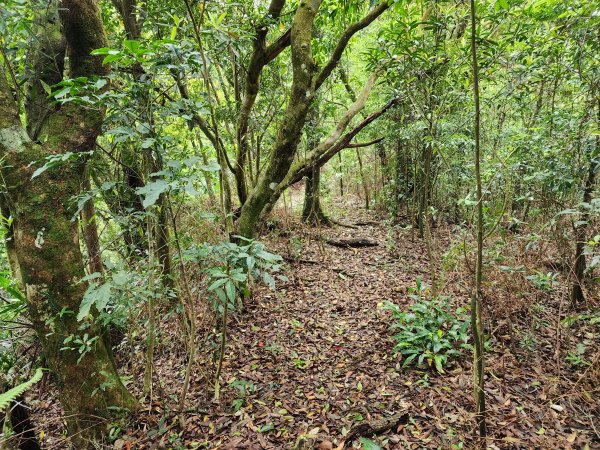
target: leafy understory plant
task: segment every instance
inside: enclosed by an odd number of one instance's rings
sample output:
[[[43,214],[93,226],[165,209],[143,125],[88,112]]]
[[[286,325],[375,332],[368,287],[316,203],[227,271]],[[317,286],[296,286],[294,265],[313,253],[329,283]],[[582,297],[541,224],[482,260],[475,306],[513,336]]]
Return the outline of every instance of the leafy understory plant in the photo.
[[[274,290],[276,279],[283,281],[287,280],[286,276],[277,274],[281,268],[282,257],[267,251],[263,243],[237,236],[239,243],[229,242],[224,242],[214,245],[207,244],[197,247],[193,247],[186,252],[186,257],[193,262],[205,265],[204,272],[209,276],[210,282],[208,290],[212,295],[213,306],[218,315],[223,315],[226,307],[231,311],[237,306],[243,306],[241,298],[249,298],[255,285],[260,281]]]
[[[3,412],[14,400],[25,392],[42,379],[43,374],[43,370],[39,367],[31,379],[1,394],[0,395],[0,412]]]
[[[467,331],[469,323],[465,312],[461,307],[452,313],[448,297],[441,296],[428,298],[429,289],[418,276],[415,289],[409,289],[409,296],[414,302],[407,311],[403,311],[399,306],[391,302],[387,301],[382,304],[382,308],[392,313],[392,320],[391,329],[396,331],[393,338],[396,342],[394,351],[401,354],[404,360],[403,367],[414,365],[420,367],[433,365],[438,372],[444,373],[444,367],[448,364],[449,358],[461,354],[461,349],[469,347],[467,343],[468,338]]]
[[[220,379],[227,336],[228,312],[235,310],[236,306],[243,307],[243,298],[249,298],[256,283],[260,281],[275,290],[275,277],[284,281],[288,279],[284,276],[275,274],[281,269],[282,257],[267,251],[263,243],[236,235],[237,242],[224,242],[214,245],[206,243],[199,247],[195,246],[186,251],[185,257],[192,262],[204,265],[204,271],[209,277],[209,283],[208,290],[211,295],[212,305],[217,314],[222,318],[222,324],[217,369],[215,380],[214,399],[218,400],[220,396]]]
[[[558,284],[558,273],[550,272],[544,273],[536,270],[534,274],[527,276],[526,279],[538,289],[545,292],[552,292]]]

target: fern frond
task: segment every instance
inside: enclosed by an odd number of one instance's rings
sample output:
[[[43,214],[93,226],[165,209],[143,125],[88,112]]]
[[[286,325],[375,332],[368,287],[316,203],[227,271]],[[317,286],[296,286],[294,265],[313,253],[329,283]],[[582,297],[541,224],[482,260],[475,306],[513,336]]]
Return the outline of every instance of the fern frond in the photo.
[[[21,395],[36,383],[40,381],[43,375],[43,370],[40,368],[38,368],[35,373],[33,377],[29,380],[9,390],[4,393],[0,394],[0,412],[3,412],[10,404],[13,401],[19,396]]]

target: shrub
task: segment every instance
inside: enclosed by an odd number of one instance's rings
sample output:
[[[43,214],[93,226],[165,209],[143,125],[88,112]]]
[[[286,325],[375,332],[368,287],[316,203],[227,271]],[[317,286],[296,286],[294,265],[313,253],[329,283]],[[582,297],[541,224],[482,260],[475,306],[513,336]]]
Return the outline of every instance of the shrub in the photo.
[[[467,330],[469,322],[463,309],[459,308],[455,312],[451,311],[448,297],[427,298],[428,290],[419,276],[416,281],[416,289],[409,290],[409,297],[415,301],[407,312],[400,309],[398,305],[388,301],[383,304],[383,308],[391,312],[393,321],[391,328],[397,332],[392,338],[397,342],[393,350],[399,353],[404,357],[403,368],[412,364],[419,366],[434,366],[438,372],[444,373],[443,367],[447,365],[449,357],[459,355],[462,348],[468,348],[467,340],[468,340]]]
[[[275,289],[276,278],[283,281],[288,281],[285,276],[276,274],[281,270],[281,256],[268,252],[262,243],[244,238],[240,236],[236,236],[240,243],[224,242],[215,245],[205,244],[188,249],[185,256],[193,262],[201,264],[205,267],[204,272],[210,277],[210,284],[208,290],[212,295],[213,306],[219,315],[223,314],[226,303],[230,311],[235,308],[237,298],[241,307],[243,298],[248,298],[251,294],[253,287],[257,282],[261,281],[272,289]]]

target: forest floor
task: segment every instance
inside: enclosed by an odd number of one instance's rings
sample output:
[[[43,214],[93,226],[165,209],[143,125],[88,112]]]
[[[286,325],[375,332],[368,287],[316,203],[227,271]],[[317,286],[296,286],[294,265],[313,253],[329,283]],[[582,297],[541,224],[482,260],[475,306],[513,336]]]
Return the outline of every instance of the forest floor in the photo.
[[[156,352],[157,383],[163,387],[154,393],[155,400],[133,418],[118,440],[107,448],[293,449],[305,435],[308,448],[342,448],[346,434],[356,425],[399,413],[408,414],[398,426],[371,439],[384,449],[474,449],[471,355],[468,351],[448,365],[443,375],[432,369],[402,368],[402,358],[394,354],[389,313],[379,307],[386,299],[406,308],[412,301],[407,294],[418,276],[428,279],[428,263],[423,242],[411,230],[390,232],[386,220],[351,203],[337,203],[327,211],[340,222],[355,226],[314,229],[283,216],[277,229],[264,239],[269,249],[285,257],[287,282],[278,282],[276,292],[260,286],[244,312],[233,317],[228,328],[229,338],[223,364],[221,402],[212,403],[212,375],[194,369],[183,426],[174,410],[182,382],[185,352],[165,345]],[[490,449],[600,449],[598,335],[592,336],[597,354],[590,365],[575,368],[555,359],[556,323],[562,303],[558,295],[541,297],[538,292],[518,297],[509,285],[488,300],[516,304],[543,304],[535,313],[541,326],[537,326],[518,308],[511,309],[515,321],[511,346],[504,322],[493,316],[495,309],[486,309],[486,324],[492,336],[486,358],[486,386]],[[451,303],[457,307],[469,304],[470,278],[462,263],[444,273],[442,294],[451,296]],[[324,242],[322,238],[363,238],[379,242],[377,247],[355,249],[334,247]],[[437,255],[443,254],[454,237],[451,228],[436,227]],[[37,405],[39,427],[56,436],[56,427],[38,414],[43,410]],[[162,332],[176,342],[176,326],[166,325]],[[535,337],[530,347],[522,343],[531,330]],[[574,329],[569,342],[590,330]],[[61,448],[57,441],[48,440],[48,448]],[[143,371],[143,355],[137,363]],[[45,402],[45,413],[52,411]],[[525,289],[522,277],[519,288]]]

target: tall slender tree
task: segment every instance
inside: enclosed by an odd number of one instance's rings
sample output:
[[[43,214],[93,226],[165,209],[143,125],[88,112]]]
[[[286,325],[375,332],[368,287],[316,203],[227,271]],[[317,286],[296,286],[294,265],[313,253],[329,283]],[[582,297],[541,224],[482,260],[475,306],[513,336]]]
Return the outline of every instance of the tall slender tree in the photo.
[[[484,381],[484,342],[481,312],[481,295],[483,260],[483,242],[484,238],[483,227],[483,196],[481,176],[480,110],[480,100],[479,73],[477,53],[477,36],[476,5],[475,0],[470,0],[471,33],[470,38],[472,62],[473,94],[475,108],[474,127],[474,155],[477,204],[476,209],[477,248],[474,285],[471,304],[471,323],[474,341],[474,389],[476,409],[476,416],[481,448],[486,448],[486,441],[487,431],[485,413],[486,415]]]

